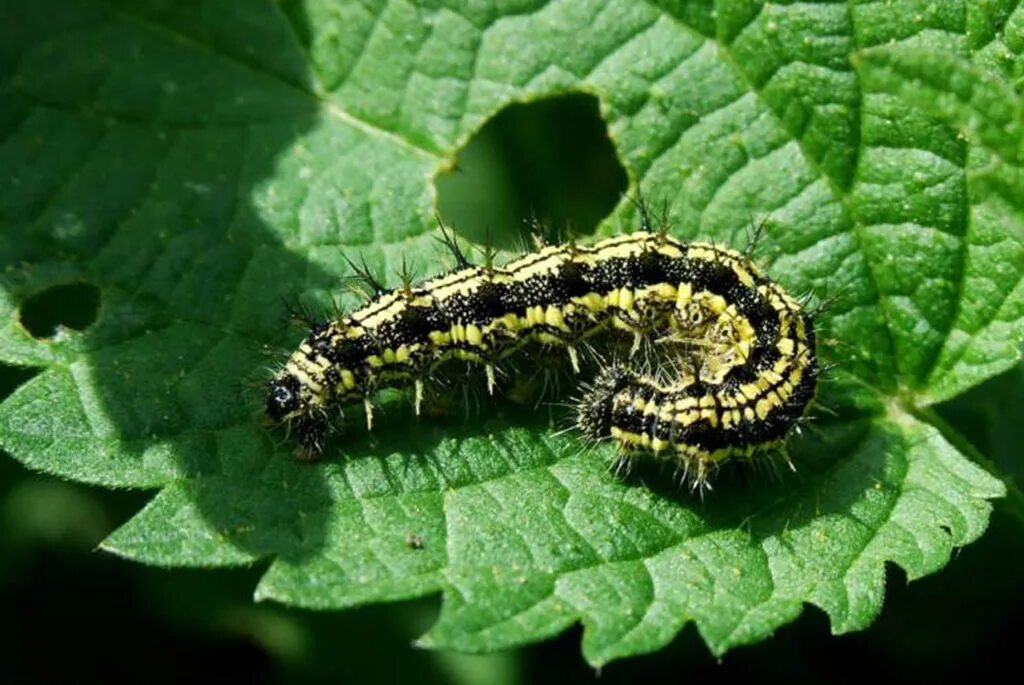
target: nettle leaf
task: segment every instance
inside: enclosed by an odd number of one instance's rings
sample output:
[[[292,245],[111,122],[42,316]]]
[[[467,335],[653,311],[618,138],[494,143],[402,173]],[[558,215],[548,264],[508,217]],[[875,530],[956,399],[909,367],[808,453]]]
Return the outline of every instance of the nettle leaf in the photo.
[[[1024,335],[1024,190],[1021,186],[1020,12],[1014,3],[933,2],[790,4],[576,0],[493,3],[192,2],[2,1],[0,7],[0,359],[40,371],[0,406],[0,445],[30,468],[107,487],[160,489],[148,506],[103,543],[106,550],[147,563],[184,567],[268,563],[255,596],[320,609],[443,593],[441,618],[422,643],[477,652],[541,640],[582,621],[584,654],[592,664],[659,649],[692,620],[714,653],[766,638],[810,603],[826,611],[836,633],[863,628],[881,611],[887,561],[916,578],[945,566],[953,549],[979,537],[1004,486],[956,449],[926,409],[1016,364]],[[455,417],[415,421],[401,403],[387,410],[372,434],[351,426],[318,465],[297,464],[260,419],[260,396],[244,387],[302,334],[281,328],[282,297],[322,303],[344,295],[345,254],[393,278],[404,256],[426,273],[437,271],[432,184],[476,130],[508,104],[581,91],[595,96],[633,188],[669,203],[676,234],[742,245],[752,217],[771,217],[762,252],[774,275],[793,291],[838,298],[822,316],[826,357],[840,364],[819,394],[830,412],[790,447],[799,470],[781,479],[724,480],[707,500],[694,499],[657,471],[623,481],[606,470],[610,455],[556,430],[561,419],[500,402],[468,421]],[[20,321],[26,300],[59,284],[84,284],[99,291],[99,316],[87,330],[34,338]],[[624,199],[598,230],[606,234],[636,225],[635,207]]]

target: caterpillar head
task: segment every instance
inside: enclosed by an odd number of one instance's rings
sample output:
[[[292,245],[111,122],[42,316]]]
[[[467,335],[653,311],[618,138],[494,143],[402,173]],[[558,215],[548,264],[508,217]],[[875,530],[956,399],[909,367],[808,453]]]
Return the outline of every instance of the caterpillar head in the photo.
[[[288,373],[284,373],[271,380],[269,384],[266,407],[266,415],[275,422],[281,422],[293,417],[298,413],[302,405],[301,390],[299,379]]]
[[[587,440],[597,441],[609,437],[611,433],[613,402],[616,395],[635,381],[635,374],[622,365],[614,364],[601,371],[590,386],[584,391],[584,395],[579,404],[576,423]]]
[[[304,451],[302,455],[317,455],[321,450],[323,437],[328,425],[326,413],[309,388],[297,375],[286,369],[274,376],[268,385],[266,405],[266,415],[275,423],[287,423],[289,427],[297,436]]]

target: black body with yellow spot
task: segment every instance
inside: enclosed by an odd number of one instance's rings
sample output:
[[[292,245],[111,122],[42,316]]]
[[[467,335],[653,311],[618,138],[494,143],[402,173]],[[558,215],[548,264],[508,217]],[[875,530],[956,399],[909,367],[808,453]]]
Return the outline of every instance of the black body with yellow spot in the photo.
[[[678,350],[672,379],[663,383],[617,364],[603,370],[580,409],[578,422],[585,435],[595,439],[612,438],[625,453],[650,452],[703,463],[750,452],[780,440],[803,413],[814,392],[817,374],[813,326],[799,304],[740,253],[704,243],[684,243],[661,233],[639,232],[588,245],[547,247],[502,266],[464,268],[417,284],[382,293],[356,312],[315,327],[271,382],[266,412],[272,419],[289,423],[308,452],[320,451],[331,408],[361,401],[366,404],[368,424],[372,419],[372,397],[381,387],[413,387],[418,412],[424,383],[444,364],[457,359],[481,366],[493,391],[496,365],[528,344],[562,347],[578,371],[577,346],[599,334],[615,332]]]

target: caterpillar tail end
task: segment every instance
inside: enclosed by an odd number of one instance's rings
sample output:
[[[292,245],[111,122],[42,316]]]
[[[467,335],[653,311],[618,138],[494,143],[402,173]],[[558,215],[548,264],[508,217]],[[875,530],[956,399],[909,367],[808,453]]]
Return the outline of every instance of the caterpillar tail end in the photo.
[[[611,438],[613,400],[616,394],[635,381],[635,375],[624,366],[618,364],[614,364],[601,371],[592,383],[584,389],[584,394],[579,403],[576,420],[577,425],[586,440],[596,442]]]

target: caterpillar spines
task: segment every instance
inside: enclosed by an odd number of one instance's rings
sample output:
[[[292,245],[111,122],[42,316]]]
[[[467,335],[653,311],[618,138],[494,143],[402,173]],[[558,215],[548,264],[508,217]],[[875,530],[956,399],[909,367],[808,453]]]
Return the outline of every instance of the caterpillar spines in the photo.
[[[409,263],[405,254],[403,253],[400,264],[398,274],[400,284],[399,288],[406,299],[411,299],[412,295],[412,288],[416,278],[413,267]]]
[[[455,261],[457,269],[464,269],[471,268],[475,266],[467,257],[459,245],[453,231],[446,226],[439,213],[434,214],[440,234],[438,240]]]
[[[660,211],[656,218],[652,213],[650,204],[643,195],[642,190],[638,187],[635,196],[624,192],[623,197],[636,207],[640,221],[640,231],[652,233],[659,235],[668,235],[671,224],[668,199],[663,197]]]
[[[353,282],[362,284],[370,289],[370,293],[362,293],[366,298],[371,298],[379,296],[389,291],[372,271],[365,260],[365,254],[360,257],[361,263],[357,264],[346,254],[341,251],[341,256],[353,273],[350,278]]]
[[[315,325],[321,320],[311,309],[296,298],[290,298],[282,295],[281,302],[284,312],[284,323],[304,325],[307,329]]]
[[[528,346],[559,353],[577,373],[594,362],[580,359],[580,351],[599,347],[642,355],[642,363],[604,365],[579,404],[577,424],[588,440],[613,440],[628,461],[645,452],[674,459],[691,480],[705,481],[713,465],[731,457],[743,457],[777,444],[800,416],[813,395],[817,372],[812,323],[799,304],[741,253],[708,243],[678,241],[666,232],[645,230],[604,240],[592,245],[545,246],[503,265],[473,266],[442,224],[442,239],[459,267],[418,284],[404,278],[401,288],[379,292],[355,312],[316,324],[269,385],[266,414],[290,425],[305,450],[320,452],[327,429],[327,408],[362,402],[372,426],[374,393],[386,387],[413,388],[417,414],[422,406],[425,381],[441,376],[456,362],[482,371],[490,395],[497,390],[505,361]],[[652,219],[645,201],[639,200],[642,230],[651,228]]]

